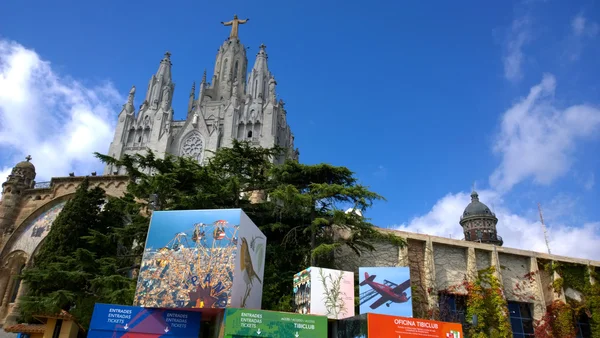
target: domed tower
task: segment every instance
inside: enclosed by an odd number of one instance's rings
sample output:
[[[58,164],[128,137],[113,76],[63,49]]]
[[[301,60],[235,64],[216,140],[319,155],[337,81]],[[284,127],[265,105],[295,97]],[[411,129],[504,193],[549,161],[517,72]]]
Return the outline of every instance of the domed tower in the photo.
[[[27,156],[25,161],[20,162],[13,168],[11,173],[2,185],[2,197],[0,201],[0,237],[13,231],[14,222],[17,215],[22,196],[24,190],[33,188],[35,184],[35,178],[36,174],[34,165],[30,161],[32,156]]]
[[[484,204],[480,202],[477,192],[473,191],[471,194],[471,203],[466,208],[460,220],[460,224],[463,228],[465,240],[470,241],[492,244],[502,246],[503,242],[502,238],[497,233],[496,227],[498,220],[494,213]]]

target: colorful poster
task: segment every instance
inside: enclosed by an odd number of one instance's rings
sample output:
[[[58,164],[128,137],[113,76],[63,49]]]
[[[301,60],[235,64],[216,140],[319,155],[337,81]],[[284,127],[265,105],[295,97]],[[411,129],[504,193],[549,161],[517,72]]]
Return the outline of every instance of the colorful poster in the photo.
[[[148,309],[139,307],[96,303],[94,309],[87,337],[96,338],[127,338],[172,337],[197,338],[200,333],[201,314],[199,312],[161,309]]]
[[[367,314],[368,332],[368,337],[391,337],[414,338],[424,337],[447,338],[463,338],[462,324],[457,323],[451,323],[411,318],[385,315],[375,314]]]
[[[257,337],[278,338],[282,337],[299,338],[326,338],[328,330],[327,322],[327,318],[323,316],[307,315],[280,312],[230,308],[225,310],[225,338],[240,337]]]
[[[359,267],[359,296],[360,304],[359,308],[360,314],[371,313],[394,315],[398,316],[409,317],[413,317],[412,308],[410,278],[410,271],[408,267]]]
[[[231,301],[232,307],[261,309],[264,271],[265,265],[266,243],[266,237],[244,212],[240,211],[240,222],[239,237],[236,262],[234,269],[234,277],[233,289],[231,295]]]
[[[294,306],[294,312],[302,314],[309,314],[311,306],[311,281],[310,274],[311,268],[308,268],[294,275],[293,280]]]
[[[354,274],[351,272],[315,267],[310,267],[294,275],[293,287],[295,307],[295,312],[303,314],[309,314],[324,315],[331,319],[341,319],[354,316]]]
[[[160,308],[224,308],[229,306],[240,307],[260,307],[266,238],[240,208],[213,210],[158,211],[153,212],[148,233],[145,250],[138,278],[134,305],[138,306]]]

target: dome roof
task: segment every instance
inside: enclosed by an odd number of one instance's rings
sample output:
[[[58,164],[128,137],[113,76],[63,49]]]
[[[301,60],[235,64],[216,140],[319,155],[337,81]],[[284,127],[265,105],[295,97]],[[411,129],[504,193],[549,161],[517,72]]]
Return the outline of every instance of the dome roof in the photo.
[[[463,217],[482,216],[490,216],[495,217],[494,213],[490,210],[488,206],[479,201],[477,192],[473,191],[471,195],[472,200],[466,208],[463,213]]]
[[[25,168],[34,170],[35,172],[35,166],[29,161],[33,158],[29,155],[26,157],[26,161],[22,161],[16,164],[15,167],[16,168],[21,168],[25,169]]]

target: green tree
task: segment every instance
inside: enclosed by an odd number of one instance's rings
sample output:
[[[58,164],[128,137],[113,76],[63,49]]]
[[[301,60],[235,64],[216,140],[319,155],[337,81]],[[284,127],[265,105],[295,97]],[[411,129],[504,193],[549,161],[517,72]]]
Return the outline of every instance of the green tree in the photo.
[[[247,142],[233,142],[232,147],[220,149],[202,166],[192,159],[169,157],[160,160],[150,152],[144,155],[125,156],[119,160],[101,154],[97,154],[103,161],[117,167],[125,168],[132,179],[128,190],[137,200],[148,200],[154,194],[154,206],[162,210],[206,209],[221,208],[242,208],[261,229],[268,239],[263,292],[264,308],[278,310],[291,310],[291,287],[293,274],[311,265],[331,266],[333,249],[346,245],[358,253],[372,249],[372,241],[383,238],[365,218],[355,213],[345,213],[343,208],[350,207],[363,213],[375,201],[383,198],[358,183],[352,172],[346,168],[324,164],[304,165],[291,160],[282,165],[274,166],[270,160],[281,154],[282,148],[266,149],[252,146]],[[252,203],[248,194],[259,191],[269,198],[260,203]],[[339,236],[335,230],[341,230],[344,236]],[[140,233],[144,232],[144,228],[140,227]]]
[[[87,177],[78,188],[75,194],[67,203],[53,224],[49,233],[42,243],[39,251],[34,258],[33,265],[22,273],[23,282],[29,287],[26,296],[21,299],[20,310],[22,319],[30,322],[35,314],[56,314],[63,310],[69,311],[84,326],[88,325],[95,302],[122,303],[132,302],[135,281],[127,276],[128,270],[122,266],[129,266],[135,257],[119,256],[119,250],[123,247],[131,247],[131,239],[123,239],[118,233],[125,230],[130,220],[126,213],[127,197],[122,199],[108,198],[100,187],[90,188]]]
[[[286,230],[285,242],[292,241],[296,244],[308,234],[310,246],[309,245],[310,266],[318,265],[324,267],[331,262],[330,256],[336,248],[346,244],[359,255],[364,250],[373,250],[372,241],[376,235],[373,225],[362,215],[374,202],[383,198],[357,182],[353,172],[344,167],[338,167],[327,164],[306,165],[293,161],[288,161],[280,166],[272,167],[272,189],[268,192],[274,207],[277,213],[294,216]],[[354,212],[345,212],[345,208],[350,209]]]

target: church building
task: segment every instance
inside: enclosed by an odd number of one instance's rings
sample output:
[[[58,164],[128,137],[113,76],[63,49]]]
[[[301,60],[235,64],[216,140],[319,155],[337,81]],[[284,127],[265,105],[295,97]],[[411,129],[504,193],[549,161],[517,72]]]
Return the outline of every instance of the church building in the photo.
[[[238,19],[237,14],[233,20],[222,24],[232,27],[230,35],[220,47],[217,52],[213,75],[209,83],[205,71],[197,91],[194,83],[190,90],[185,120],[175,120],[172,102],[175,84],[172,80],[171,55],[168,51],[160,62],[157,72],[150,78],[144,100],[137,112],[133,104],[136,87],[132,87],[128,99],[119,115],[113,141],[110,145],[108,155],[119,159],[125,154],[146,153],[147,149],[151,150],[161,159],[167,154],[192,157],[202,164],[212,153],[222,147],[231,147],[233,140],[248,141],[252,144],[266,148],[278,145],[287,151],[279,157],[274,159],[274,163],[283,163],[286,158],[298,159],[298,150],[294,148],[294,136],[287,122],[287,114],[283,100],[278,99],[276,92],[277,82],[268,67],[268,58],[265,45],[260,45],[253,67],[247,74],[248,60],[246,56],[246,48],[241,42],[238,36],[239,25],[248,21]],[[112,168],[109,164],[105,169],[104,174],[124,174],[123,168]]]

